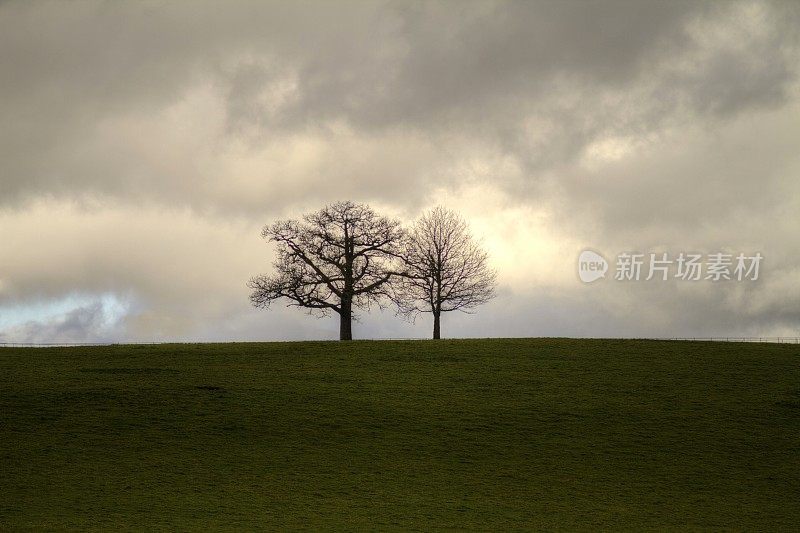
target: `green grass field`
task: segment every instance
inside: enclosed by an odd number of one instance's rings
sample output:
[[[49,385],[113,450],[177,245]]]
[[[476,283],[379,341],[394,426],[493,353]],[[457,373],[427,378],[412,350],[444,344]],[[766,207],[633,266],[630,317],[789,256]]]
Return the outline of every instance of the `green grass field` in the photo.
[[[386,341],[130,346],[36,349],[0,349],[0,530],[49,529],[219,530],[288,529],[385,530],[682,529],[797,530],[800,519],[800,345],[545,339],[510,340]]]

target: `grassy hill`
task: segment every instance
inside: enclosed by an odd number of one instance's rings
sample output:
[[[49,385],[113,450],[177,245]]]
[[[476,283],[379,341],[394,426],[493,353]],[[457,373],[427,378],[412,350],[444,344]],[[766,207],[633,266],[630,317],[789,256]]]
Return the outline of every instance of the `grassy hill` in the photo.
[[[135,346],[38,349],[0,349],[0,530],[44,529],[419,529],[472,528],[482,530],[561,529],[795,529],[800,521],[800,346],[690,342],[539,339],[508,340],[391,341]]]

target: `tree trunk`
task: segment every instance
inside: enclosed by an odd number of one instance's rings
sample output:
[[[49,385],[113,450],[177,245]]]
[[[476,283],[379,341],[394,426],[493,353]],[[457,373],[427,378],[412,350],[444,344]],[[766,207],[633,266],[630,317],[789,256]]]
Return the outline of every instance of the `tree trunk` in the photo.
[[[340,340],[352,340],[352,305],[349,299],[343,298],[341,303],[340,324]]]
[[[433,339],[440,339],[440,313],[434,312],[433,317],[434,315],[433,337]]]

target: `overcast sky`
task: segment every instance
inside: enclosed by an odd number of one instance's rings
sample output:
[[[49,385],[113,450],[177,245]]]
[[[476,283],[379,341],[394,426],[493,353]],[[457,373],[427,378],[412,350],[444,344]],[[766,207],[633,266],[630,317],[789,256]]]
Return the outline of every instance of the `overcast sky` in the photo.
[[[443,336],[693,336],[800,335],[800,3],[796,2],[456,2],[0,2],[0,342],[336,339],[338,321],[313,318],[278,303],[267,311],[250,308],[247,278],[269,270],[274,250],[260,238],[260,227],[278,218],[295,217],[338,200],[364,201],[383,213],[409,222],[437,203],[462,213],[487,249],[498,272],[498,296],[474,315],[451,313],[443,318]],[[614,281],[616,255],[625,252],[762,253],[759,277],[756,281]],[[429,335],[429,316],[408,324],[388,311],[364,315],[354,326],[355,338],[420,337]],[[577,256],[588,247],[611,262],[606,278],[586,284],[577,277]]]

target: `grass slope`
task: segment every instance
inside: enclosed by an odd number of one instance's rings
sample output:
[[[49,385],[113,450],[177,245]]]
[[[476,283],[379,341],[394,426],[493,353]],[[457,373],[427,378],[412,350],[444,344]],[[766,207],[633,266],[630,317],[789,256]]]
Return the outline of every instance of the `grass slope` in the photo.
[[[38,529],[419,529],[473,528],[483,530],[548,529],[794,529],[800,521],[800,346],[682,342],[542,339],[132,346],[0,350],[0,530]]]

